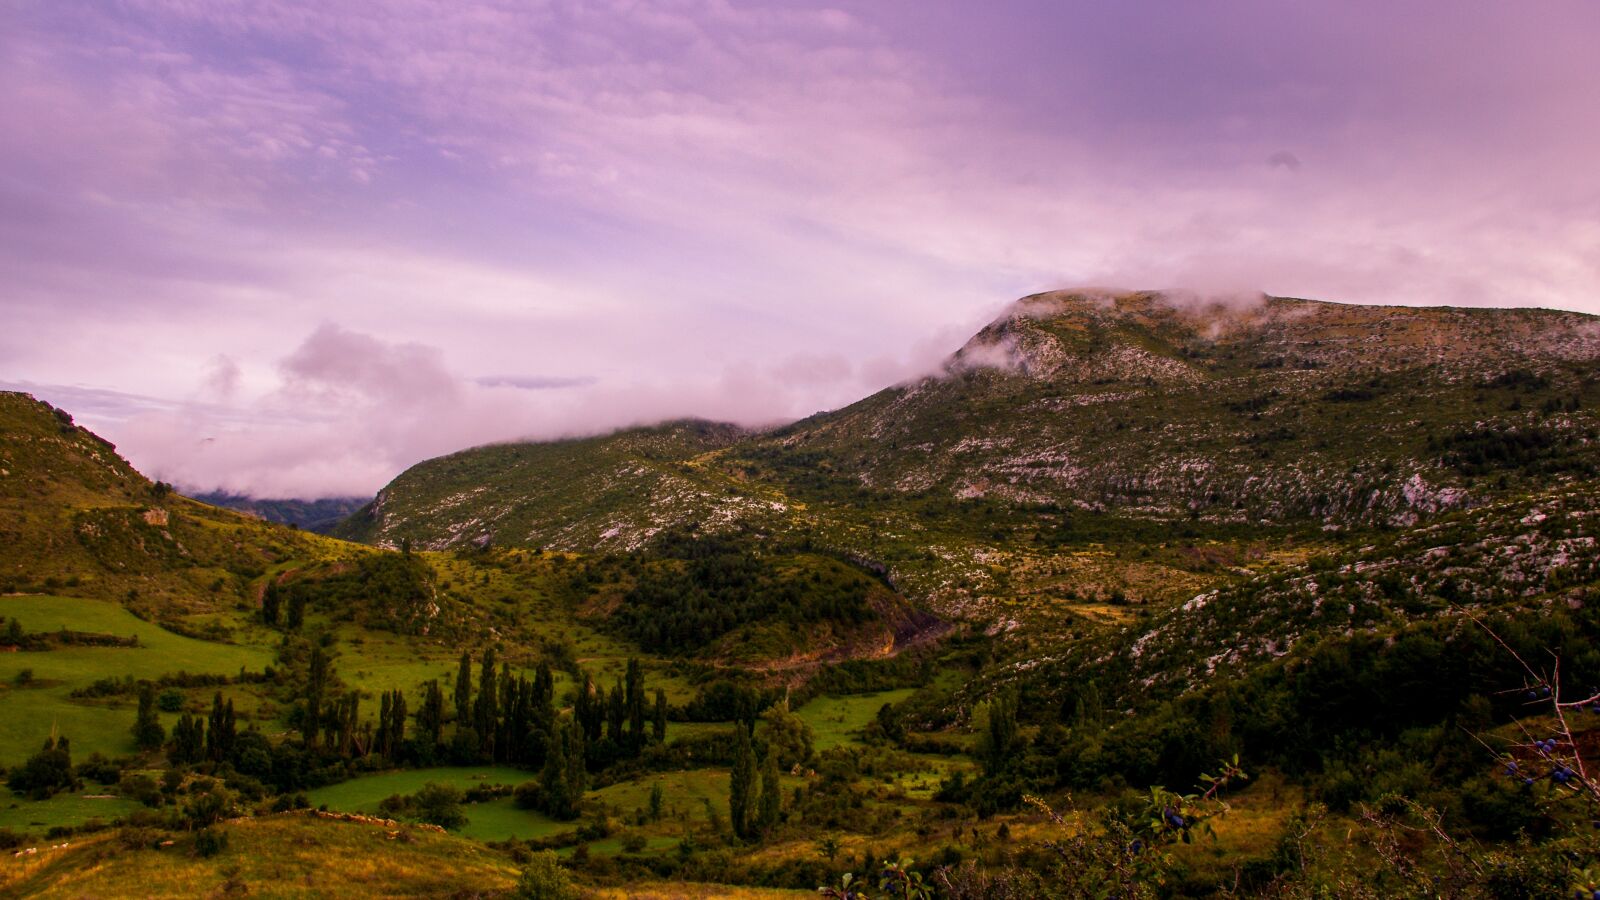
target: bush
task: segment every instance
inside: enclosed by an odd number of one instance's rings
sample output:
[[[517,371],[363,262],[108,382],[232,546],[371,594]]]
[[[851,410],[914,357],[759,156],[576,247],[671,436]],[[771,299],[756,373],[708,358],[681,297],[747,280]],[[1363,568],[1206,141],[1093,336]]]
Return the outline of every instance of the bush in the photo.
[[[216,855],[226,849],[228,844],[227,834],[217,827],[208,827],[196,832],[194,839],[194,851],[197,856],[204,858],[209,858]]]
[[[517,809],[532,810],[543,809],[543,791],[538,782],[528,781],[515,787],[513,791],[513,802]]]
[[[579,896],[566,872],[561,866],[558,858],[553,851],[546,850],[534,854],[524,869],[518,883],[515,896],[521,900],[576,900]]]
[[[10,773],[8,784],[15,793],[24,794],[35,800],[45,799],[62,790],[76,790],[81,784],[75,775],[70,755],[70,745],[65,737],[47,739],[40,751],[31,757],[20,767]]]
[[[413,795],[393,795],[380,802],[379,810],[387,815],[409,818],[451,829],[458,828],[468,822],[462,808],[463,795],[460,789],[452,785],[429,782]]]
[[[118,783],[121,778],[121,769],[115,762],[96,752],[77,767],[77,773],[80,778],[106,785],[112,785]]]
[[[162,793],[155,779],[145,773],[129,773],[122,778],[118,786],[120,793],[124,796],[151,807],[159,806],[162,801]]]

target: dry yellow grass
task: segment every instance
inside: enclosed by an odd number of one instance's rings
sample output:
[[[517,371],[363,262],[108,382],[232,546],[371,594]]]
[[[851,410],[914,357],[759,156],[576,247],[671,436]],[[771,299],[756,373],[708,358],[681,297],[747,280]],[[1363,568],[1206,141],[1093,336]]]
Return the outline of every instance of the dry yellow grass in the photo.
[[[589,896],[598,900],[768,900],[806,896],[815,896],[815,891],[807,891],[743,887],[711,884],[670,882],[633,884],[623,887],[602,889],[592,892]]]
[[[221,826],[228,838],[228,848],[206,860],[193,855],[185,839],[161,849],[128,849],[115,831],[96,835],[56,850],[41,845],[36,855],[0,860],[0,897],[130,898],[188,898],[242,894],[254,897],[359,898],[382,897],[425,897],[500,893],[513,887],[519,872],[509,861],[469,841],[419,829],[400,829],[398,835],[382,827],[359,823],[315,820],[297,814],[235,821]]]

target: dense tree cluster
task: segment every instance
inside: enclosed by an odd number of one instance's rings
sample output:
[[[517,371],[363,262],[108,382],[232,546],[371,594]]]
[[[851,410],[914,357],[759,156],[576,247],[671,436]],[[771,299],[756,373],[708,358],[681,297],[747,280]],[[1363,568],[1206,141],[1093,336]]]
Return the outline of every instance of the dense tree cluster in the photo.
[[[843,562],[825,557],[785,553],[761,553],[753,540],[731,536],[701,536],[675,533],[661,536],[648,552],[599,560],[581,569],[574,582],[581,594],[608,580],[627,584],[624,601],[609,621],[647,650],[675,654],[695,651],[742,626],[769,621],[797,625],[825,622],[853,625],[869,620],[873,612],[866,599],[875,582],[871,576]]]
[[[404,633],[413,633],[422,620],[421,612],[433,601],[435,574],[425,559],[417,555],[384,553],[365,556],[339,568],[294,579],[270,578],[262,592],[260,615],[266,624],[296,631],[303,628],[307,608],[320,609],[341,618],[357,619],[369,626]]]
[[[71,762],[70,743],[66,737],[52,734],[44,743],[41,749],[8,775],[8,785],[14,793],[25,795],[34,800],[42,800],[58,792],[76,790],[81,786]]]

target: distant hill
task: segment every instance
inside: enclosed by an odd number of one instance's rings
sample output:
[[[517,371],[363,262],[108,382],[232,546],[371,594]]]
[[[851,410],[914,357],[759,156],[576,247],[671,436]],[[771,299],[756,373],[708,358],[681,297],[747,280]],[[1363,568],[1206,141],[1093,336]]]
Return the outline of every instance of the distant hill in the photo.
[[[219,491],[191,494],[191,498],[200,502],[244,513],[273,523],[289,525],[320,533],[327,533],[342,520],[369,502],[371,497],[338,497],[309,500],[301,499],[262,499]]]

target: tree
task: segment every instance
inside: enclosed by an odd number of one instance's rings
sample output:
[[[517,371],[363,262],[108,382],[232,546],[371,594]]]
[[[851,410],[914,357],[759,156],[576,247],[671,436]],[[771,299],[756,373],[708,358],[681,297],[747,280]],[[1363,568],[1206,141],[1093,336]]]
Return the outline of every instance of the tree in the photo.
[[[147,681],[141,683],[138,700],[138,707],[132,731],[138,749],[149,751],[159,748],[165,740],[166,734],[156,710],[155,685]]]
[[[664,742],[667,728],[667,700],[664,690],[658,688],[655,692],[655,700],[652,727],[654,740],[659,743]]]
[[[477,700],[473,708],[473,726],[479,737],[479,754],[483,760],[488,761],[494,758],[495,735],[499,718],[495,652],[492,646],[483,652]]]
[[[748,729],[742,724],[736,724],[736,740],[735,755],[730,778],[730,796],[729,801],[730,823],[736,837],[747,840],[753,835],[757,811],[756,804],[758,787],[755,755]]]
[[[515,897],[519,900],[577,900],[578,894],[565,870],[561,867],[558,856],[552,851],[544,850],[533,854],[524,868],[517,885]]]
[[[987,730],[980,737],[980,755],[987,774],[994,774],[1007,768],[1012,760],[1012,753],[1018,740],[1017,708],[1015,696],[1007,692],[1000,692],[989,705]]]
[[[305,591],[291,589],[289,600],[286,628],[291,631],[298,631],[303,625],[306,600]]]
[[[205,757],[206,749],[204,721],[193,716],[186,712],[180,718],[172,730],[168,753],[170,761],[175,765],[189,765],[200,762]]]
[[[791,711],[786,699],[765,710],[759,717],[763,726],[762,737],[768,757],[775,757],[775,763],[782,768],[787,769],[810,760],[813,754],[813,740],[810,728],[798,715]]]
[[[468,821],[462,810],[462,791],[453,785],[429,782],[412,797],[411,812],[419,820],[450,829],[459,828]]]
[[[264,590],[262,600],[262,618],[265,624],[272,626],[277,626],[280,614],[281,598],[277,584],[274,580],[269,580]]]
[[[625,703],[627,712],[629,736],[632,747],[636,748],[642,745],[645,739],[645,691],[641,666],[637,658],[629,658],[626,672]]]
[[[769,752],[762,767],[761,774],[761,787],[757,819],[759,832],[764,835],[777,825],[780,817],[782,800],[777,761],[774,755]]]
[[[609,694],[606,710],[607,736],[613,744],[620,748],[625,742],[623,731],[626,715],[623,685],[620,678]]]
[[[570,719],[557,727],[557,733],[551,741],[540,776],[539,783],[545,812],[555,818],[569,820],[577,817],[587,779],[584,764],[583,732],[575,719]]]
[[[308,747],[314,747],[317,743],[322,716],[322,706],[328,680],[329,669],[328,660],[321,646],[314,646],[311,654],[304,712],[301,725],[303,741]]]
[[[664,792],[659,781],[652,785],[648,803],[648,816],[651,821],[659,821],[663,814],[664,800]]]
[[[31,757],[19,768],[10,773],[7,784],[16,794],[23,794],[35,800],[43,800],[62,790],[75,790],[80,786],[72,765],[68,739],[53,734],[44,741],[42,749]]]
[[[426,687],[423,704],[417,715],[418,737],[426,747],[436,748],[442,744],[442,731],[445,712],[443,695],[437,681],[430,680]]]
[[[405,742],[407,707],[403,692],[398,689],[383,694],[380,709],[379,725],[375,749],[388,760],[395,761],[400,758]]]
[[[214,696],[213,708],[209,717],[205,737],[206,756],[217,763],[231,758],[236,733],[235,717],[231,698],[224,703],[221,693],[217,692]]]
[[[455,710],[458,727],[470,723],[471,713],[471,659],[469,653],[464,650],[461,655],[454,686],[454,698]]]
[[[574,702],[574,714],[584,733],[585,740],[590,743],[600,741],[605,714],[603,699],[601,693],[589,675],[584,672],[583,681]]]

